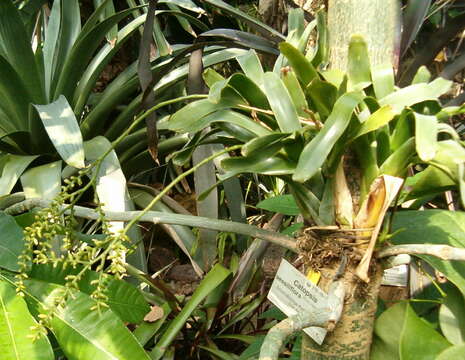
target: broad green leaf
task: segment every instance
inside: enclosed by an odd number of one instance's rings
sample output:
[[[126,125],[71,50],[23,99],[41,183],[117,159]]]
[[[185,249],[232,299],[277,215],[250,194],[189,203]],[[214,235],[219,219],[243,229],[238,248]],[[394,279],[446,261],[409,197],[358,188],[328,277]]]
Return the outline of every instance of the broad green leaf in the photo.
[[[379,105],[391,105],[394,112],[399,113],[406,107],[428,100],[435,100],[450,89],[452,82],[442,78],[438,78],[427,84],[421,83],[408,86],[392,93],[379,100]]]
[[[57,309],[51,321],[51,328],[61,348],[68,359],[73,360],[91,359],[114,360],[144,359],[149,360],[150,358],[125,325],[110,309],[91,310],[97,303],[87,295],[81,292],[74,292],[73,296],[69,298],[64,306]],[[64,287],[40,281],[26,280],[26,296],[39,307],[46,305],[50,306],[50,301],[64,293]]]
[[[309,96],[316,110],[322,119],[322,121],[331,114],[334,105],[337,99],[337,89],[334,85],[329,82],[323,81],[318,78],[314,78],[310,83],[305,90],[306,95]]]
[[[348,125],[354,110],[363,97],[360,93],[353,92],[347,93],[339,98],[335,104],[332,112],[326,121],[323,127],[320,131],[305,147],[299,159],[293,178],[294,181],[303,182],[311,178],[320,169],[336,142],[344,132]]]
[[[458,211],[434,210],[427,210],[425,211],[404,211],[395,213],[392,226],[392,230],[395,234],[392,239],[393,244],[414,244],[420,242],[427,244],[443,244],[461,248],[465,248],[465,213]],[[465,263],[458,261],[444,261],[432,256],[422,255],[416,255],[424,260],[441,272],[465,294],[465,279],[462,275],[465,274]],[[396,233],[397,230],[403,230],[398,232]]]
[[[350,89],[355,90],[361,90],[371,84],[371,80],[370,63],[368,53],[367,44],[361,35],[352,35],[349,45],[348,60],[348,76]]]
[[[61,95],[56,101],[46,105],[33,105],[37,110],[49,137],[57,151],[65,162],[69,165],[78,168],[85,168],[83,141],[77,120],[67,100],[64,96]]]
[[[394,176],[403,176],[405,173],[413,155],[415,151],[415,142],[413,137],[409,139],[396,150],[384,161],[379,170],[379,174],[382,174]]]
[[[434,158],[436,153],[437,147],[437,136],[438,132],[437,125],[438,125],[436,116],[427,115],[423,115],[418,113],[414,113],[415,119],[415,139],[416,149],[417,153],[421,160],[427,162]]]
[[[292,101],[289,93],[279,76],[272,72],[267,72],[264,76],[264,89],[272,110],[273,110],[275,117],[282,132],[292,132],[300,130],[301,126],[298,117],[296,108]]]
[[[98,171],[96,182],[96,190],[98,198],[103,205],[102,208],[108,211],[129,211],[134,210],[134,206],[128,192],[127,188],[126,179],[122,171],[115,151],[111,150],[101,163]],[[133,227],[128,231],[128,235],[131,240],[132,244],[137,244],[136,250],[128,256],[128,262],[141,270],[146,270],[146,264],[145,251],[140,232],[139,227]],[[93,162],[98,159],[106,152],[112,149],[112,145],[106,138],[99,136],[84,143],[84,148],[86,160]],[[124,222],[110,222],[110,230],[115,233],[124,228]]]
[[[288,70],[282,72],[282,79],[290,95],[299,116],[307,117],[308,115],[304,110],[308,108],[307,99],[306,101],[305,95],[299,82],[293,71],[292,70],[286,71]]]
[[[433,327],[423,320],[418,317],[410,305],[407,305],[404,322],[403,330],[401,334],[400,345],[400,358],[403,360],[415,360],[419,359],[430,360],[434,360],[439,353],[447,348],[451,345],[445,338],[435,331]]]
[[[263,83],[264,72],[260,61],[255,50],[250,50],[245,54],[237,57],[236,59],[245,75],[252,80],[257,83],[260,87]]]
[[[444,301],[439,310],[439,324],[442,332],[449,342],[455,345],[458,345],[465,342],[465,314],[463,310],[465,309],[465,303],[464,296],[454,286],[450,286],[447,291],[447,295],[444,299]]]
[[[168,316],[172,311],[168,303],[164,303],[160,306],[163,312],[163,316],[155,322],[144,322],[135,329],[133,333],[136,338],[141,345],[145,346],[148,341],[155,335],[156,335],[162,326],[165,322]]]
[[[440,353],[435,359],[436,360],[459,360],[463,358],[463,354],[465,353],[465,343],[463,343],[448,348]]]
[[[381,99],[390,94],[394,91],[394,85],[395,81],[393,69],[391,63],[387,64],[383,64],[373,67],[371,73],[372,80],[375,93],[377,99]]]
[[[270,109],[267,99],[265,95],[260,88],[252,79],[242,74],[238,73],[231,76],[229,81],[229,85],[233,87],[248,103],[249,105],[263,109]]]
[[[308,85],[313,79],[318,78],[318,74],[315,69],[311,63],[300,51],[290,44],[286,42],[282,42],[279,46],[282,54],[286,57],[294,71],[304,87]]]
[[[241,173],[255,173],[267,175],[282,175],[291,174],[295,168],[295,164],[282,157],[277,156],[273,157],[269,157],[265,159],[250,157],[233,157],[225,159],[220,163],[222,167],[227,173],[220,176],[220,179],[225,179]]]
[[[370,359],[373,360],[400,360],[399,349],[399,344],[404,322],[406,311],[408,304],[407,302],[401,302],[392,306],[382,313],[375,321],[374,336]]]
[[[456,186],[456,182],[441,170],[433,166],[428,166],[427,168],[411,177],[407,178],[404,188],[408,189],[408,195],[406,199],[407,200],[429,195],[436,194],[449,190],[450,190]]]
[[[0,212],[0,232],[2,235],[0,238],[0,267],[12,271],[19,271],[18,257],[24,249],[24,238],[22,229],[15,221],[13,217]]]
[[[159,360],[163,355],[166,350],[175,338],[193,312],[207,295],[219,285],[230,275],[230,271],[217,263],[204,278],[199,285],[188,302],[184,306],[180,313],[172,320],[152,351],[151,352],[151,356],[152,360]]]
[[[293,196],[291,195],[279,195],[261,201],[255,206],[261,209],[286,215],[300,215],[300,210]]]
[[[248,142],[242,147],[241,152],[243,156],[248,157],[248,156],[262,159],[263,158],[271,157],[279,150],[285,145],[281,141],[288,136],[286,134],[278,133],[274,133],[264,136],[257,137]]]
[[[30,38],[27,34],[19,13],[12,1],[0,1],[0,17],[3,21],[0,21],[0,54],[7,59],[11,66],[13,66],[19,77],[22,81],[27,92],[30,96],[33,102],[40,103],[45,101],[44,86],[41,79],[38,63],[36,63],[30,42]]]
[[[28,108],[31,98],[26,87],[27,86],[23,81],[12,65],[10,65],[4,57],[0,55],[0,95],[2,100],[0,104],[0,109],[5,115],[5,119],[0,118],[0,127],[5,133],[21,130],[29,130],[28,117]]]
[[[23,298],[17,295],[14,287],[4,281],[0,280],[0,347],[2,352],[1,356],[2,360],[51,360],[55,359],[52,347],[47,337],[42,335],[38,340],[32,341],[29,337],[31,334],[31,327],[37,325],[37,323],[30,313]]]
[[[140,290],[128,282],[114,278],[110,278],[106,283],[104,293],[108,298],[106,301],[110,308],[123,321],[136,324],[141,322],[150,309]],[[76,275],[82,268],[65,267],[60,263],[54,267],[52,264],[40,265],[34,264],[28,274],[29,278],[34,280],[47,282],[61,285],[65,285],[65,277],[70,274]],[[87,271],[83,276],[82,280],[78,284],[79,290],[90,296],[97,286],[90,283],[99,278],[98,273],[91,271]]]
[[[57,162],[50,163],[29,169],[19,178],[21,182],[26,199],[35,198],[39,198],[51,200],[55,198],[61,191],[61,175],[62,161],[55,161]]]
[[[199,119],[195,122],[193,121],[186,124],[186,126],[181,129],[177,128],[183,125],[179,123],[171,124],[169,120],[166,128],[174,130],[176,129],[185,132],[196,132],[206,127],[215,122],[223,122],[239,126],[258,136],[268,135],[270,132],[267,128],[254,121],[248,117],[237,112],[226,110],[220,110],[212,113]],[[159,128],[163,128],[162,123]],[[190,120],[193,114],[191,114]]]
[[[22,156],[18,155],[8,154],[7,157],[7,161],[3,168],[2,174],[0,180],[0,196],[11,194],[10,193],[19,178],[32,161],[34,161],[38,156]]]
[[[418,70],[414,77],[412,81],[412,84],[427,83],[429,82],[431,78],[431,74],[427,67],[425,66],[421,66]]]
[[[389,123],[393,119],[395,115],[392,111],[391,106],[387,105],[380,108],[369,116],[362,124],[360,128],[354,138],[356,138],[370,132],[378,129]]]

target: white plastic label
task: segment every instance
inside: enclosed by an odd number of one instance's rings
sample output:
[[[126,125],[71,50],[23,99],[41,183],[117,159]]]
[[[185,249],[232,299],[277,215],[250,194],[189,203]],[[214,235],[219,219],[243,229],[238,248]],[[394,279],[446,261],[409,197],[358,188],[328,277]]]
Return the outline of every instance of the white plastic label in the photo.
[[[278,270],[268,295],[268,299],[282,311],[286,316],[291,316],[298,313],[314,311],[328,301],[327,294],[310,281],[299,271],[288,262],[283,259]],[[310,327],[303,330],[315,341],[321,345],[327,332],[326,329],[318,327]]]
[[[382,285],[395,286],[399,287],[403,287],[407,286],[408,276],[408,265],[404,264],[402,265],[395,266],[389,269],[384,270]]]

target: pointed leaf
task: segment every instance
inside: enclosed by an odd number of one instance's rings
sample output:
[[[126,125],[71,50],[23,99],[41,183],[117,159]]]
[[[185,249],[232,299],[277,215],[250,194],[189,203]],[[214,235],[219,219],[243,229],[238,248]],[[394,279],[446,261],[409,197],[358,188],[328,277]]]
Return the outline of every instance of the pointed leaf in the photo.
[[[15,221],[13,217],[0,212],[0,231],[2,235],[0,238],[0,267],[12,271],[19,271],[18,257],[24,249],[24,238],[22,229]]]
[[[385,105],[370,115],[367,120],[363,122],[361,127],[358,131],[354,138],[358,137],[370,132],[378,129],[389,123],[393,119],[395,115],[392,111],[391,106]]]
[[[26,171],[20,178],[23,189],[26,199],[33,198],[40,198],[50,200],[54,199],[61,191],[61,177],[62,161],[59,161],[51,163],[32,168]]]
[[[69,165],[77,168],[81,168],[85,167],[83,141],[77,120],[67,100],[64,96],[61,95],[56,101],[46,105],[34,105],[38,112],[46,131],[57,151],[65,162]]]
[[[10,193],[19,178],[30,164],[33,161],[38,157],[37,155],[33,156],[22,156],[18,155],[8,154],[6,162],[3,168],[2,174],[0,180],[0,196],[11,194]]]
[[[17,295],[14,287],[7,283],[0,280],[0,344],[2,351],[1,359],[6,360],[51,360],[55,359],[50,342],[46,336],[41,336],[38,340],[33,341],[27,336],[31,334],[31,327],[36,325],[37,323],[28,310],[26,303],[23,298]]]
[[[303,86],[307,86],[313,79],[318,78],[318,75],[315,69],[311,63],[300,51],[290,44],[286,42],[284,42],[279,45],[282,54],[286,57],[297,76],[300,81],[301,81]]]
[[[418,317],[410,305],[408,305],[406,310],[403,330],[401,334],[400,345],[400,356],[402,360],[414,360],[419,359],[430,360],[434,360],[439,353],[451,345],[444,337],[434,330],[434,328]]]
[[[392,230],[395,234],[392,239],[393,244],[405,244],[418,243],[420,238],[422,243],[431,244],[443,244],[455,247],[465,248],[465,213],[458,211],[431,210],[425,211],[406,211],[398,212],[394,215],[393,226]],[[463,276],[465,273],[465,263],[458,261],[444,261],[432,256],[421,255],[417,255],[441,272],[465,294],[465,280]],[[396,233],[399,228],[403,230]]]
[[[320,131],[305,147],[299,159],[293,178],[294,181],[303,182],[311,178],[321,167],[338,139],[343,134],[347,127],[351,118],[353,112],[358,103],[362,100],[363,96],[359,93],[354,92],[347,93],[339,98],[335,104],[332,112],[326,121],[323,127]]]
[[[260,87],[263,83],[264,72],[259,58],[254,50],[250,50],[245,54],[237,57],[236,59],[245,75],[257,83]]]
[[[257,208],[286,215],[300,215],[300,210],[293,196],[291,195],[279,195],[260,201],[256,206]]]
[[[423,115],[418,113],[414,113],[415,119],[415,137],[416,149],[417,153],[421,160],[427,162],[434,158],[436,153],[437,148],[437,144],[438,124],[436,116],[427,115]]]
[[[451,286],[447,291],[447,295],[443,303],[440,308],[439,315],[439,324],[442,332],[447,339],[449,341],[453,344],[458,345],[465,342],[465,314],[463,310],[465,307],[465,301],[464,297],[460,291],[454,287]]]
[[[286,88],[279,76],[272,72],[267,72],[264,76],[264,87],[267,98],[273,111],[279,126],[282,132],[292,132],[300,130],[301,128],[296,109]]]

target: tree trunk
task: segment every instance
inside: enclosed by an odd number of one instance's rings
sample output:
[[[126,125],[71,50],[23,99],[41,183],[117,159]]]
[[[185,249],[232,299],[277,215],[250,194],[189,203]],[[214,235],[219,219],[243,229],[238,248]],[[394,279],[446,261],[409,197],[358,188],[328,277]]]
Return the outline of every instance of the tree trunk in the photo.
[[[349,41],[352,34],[362,34],[367,42],[372,67],[387,64],[397,68],[400,39],[400,2],[396,0],[329,0],[328,7],[328,26],[330,50],[330,67],[345,71],[347,66],[348,48]],[[369,284],[363,284],[355,275],[355,269],[357,262],[353,257],[349,262],[345,271],[346,297],[342,316],[334,331],[328,334],[324,342],[321,346],[304,334],[303,338],[301,360],[350,360],[362,360],[369,359],[377,300],[382,277],[382,270],[379,264],[373,263],[371,267],[370,280]],[[319,286],[326,291],[332,280],[334,274],[341,261],[340,256],[319,268],[322,275]],[[315,268],[315,256],[309,256],[307,266]],[[335,240],[327,239],[328,243]]]
[[[328,23],[330,54],[330,66],[344,71],[347,66],[348,45],[350,38],[353,34],[359,34],[363,35],[367,43],[369,52],[371,65],[373,66],[385,64],[390,64],[397,68],[400,44],[400,0],[329,0],[328,9]]]

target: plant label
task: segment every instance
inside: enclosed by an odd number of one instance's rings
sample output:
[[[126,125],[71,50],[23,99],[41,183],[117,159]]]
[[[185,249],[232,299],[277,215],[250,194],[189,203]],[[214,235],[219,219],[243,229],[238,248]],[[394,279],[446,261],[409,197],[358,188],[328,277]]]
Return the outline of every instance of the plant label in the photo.
[[[310,281],[299,271],[288,262],[283,259],[275,277],[267,298],[285,314],[289,316],[304,312],[314,311],[328,301],[327,294]],[[327,332],[326,329],[318,327],[309,327],[304,329],[304,332],[312,338],[316,342],[321,345]]]
[[[403,287],[407,286],[408,274],[408,265],[404,264],[398,265],[393,267],[389,269],[384,270],[382,285],[394,286],[399,287]]]

